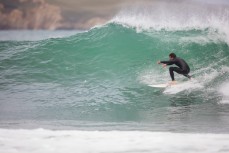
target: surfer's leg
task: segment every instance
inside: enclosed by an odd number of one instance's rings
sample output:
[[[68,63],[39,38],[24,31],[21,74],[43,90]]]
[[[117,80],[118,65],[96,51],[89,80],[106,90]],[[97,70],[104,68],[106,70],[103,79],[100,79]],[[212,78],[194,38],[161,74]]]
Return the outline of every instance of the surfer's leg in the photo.
[[[189,75],[190,69],[186,69],[188,70],[183,70],[183,73],[182,74],[186,77],[190,79],[191,79],[191,76]]]
[[[172,71],[174,71],[179,74],[181,74],[190,79],[192,78],[190,77],[192,76],[188,75],[189,71],[183,70],[177,67],[170,67],[169,69],[171,78],[173,82],[175,80],[174,77],[174,72]]]
[[[177,72],[179,74],[184,74],[183,70],[177,67],[170,67],[169,69],[171,78],[173,82],[175,80],[174,77],[174,72],[173,71]]]
[[[183,74],[184,76],[190,79],[191,79],[191,76],[187,74]]]
[[[189,70],[183,70],[179,68],[178,68],[173,71],[177,72],[178,74],[182,74],[186,77],[190,79],[191,79],[191,76],[187,73],[189,73]]]
[[[174,77],[174,72],[173,71],[175,70],[173,69],[177,67],[171,67],[169,68],[170,76],[173,82],[175,80]]]

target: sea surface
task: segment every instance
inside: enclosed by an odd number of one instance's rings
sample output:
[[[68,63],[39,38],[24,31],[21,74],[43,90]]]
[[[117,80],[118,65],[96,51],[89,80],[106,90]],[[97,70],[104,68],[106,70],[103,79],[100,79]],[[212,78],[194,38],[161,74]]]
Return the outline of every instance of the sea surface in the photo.
[[[160,7],[149,7],[142,9],[135,8],[122,11],[107,23],[101,26],[94,27],[86,31],[0,31],[0,153],[61,153],[65,152],[72,153],[100,153],[151,152],[158,153],[177,152],[181,153],[188,152],[225,153],[229,152],[229,28],[229,12],[227,7],[204,7],[188,4],[172,5],[160,4]],[[167,68],[163,68],[156,62],[160,60],[166,60],[172,51],[185,60],[190,66],[193,79],[189,80],[181,75],[175,74],[175,78],[181,84],[163,89],[149,87],[150,84],[165,83],[171,80]]]

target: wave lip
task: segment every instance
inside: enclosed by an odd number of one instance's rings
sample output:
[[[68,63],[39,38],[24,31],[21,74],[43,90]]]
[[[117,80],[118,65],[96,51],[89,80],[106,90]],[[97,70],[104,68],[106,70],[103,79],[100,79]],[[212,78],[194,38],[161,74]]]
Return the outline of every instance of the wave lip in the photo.
[[[194,29],[199,30],[203,30],[210,29],[213,31],[217,31],[224,35],[224,38],[228,44],[229,42],[229,31],[227,27],[229,27],[229,13],[227,5],[223,7],[218,5],[214,6],[209,4],[189,3],[166,3],[160,2],[162,3],[158,3],[148,6],[144,6],[134,7],[130,9],[124,9],[117,14],[110,22],[118,23],[119,24],[130,27],[133,27],[137,29],[137,31],[152,30],[150,29],[160,31],[160,30],[175,31],[192,30]]]

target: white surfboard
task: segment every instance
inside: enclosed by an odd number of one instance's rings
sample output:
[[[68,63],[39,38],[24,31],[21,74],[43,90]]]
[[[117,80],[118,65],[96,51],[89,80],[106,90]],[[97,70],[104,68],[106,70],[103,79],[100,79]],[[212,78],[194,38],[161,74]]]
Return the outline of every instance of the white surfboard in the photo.
[[[147,86],[158,88],[165,88],[169,86],[171,86],[167,83],[163,84],[157,84],[149,85]]]
[[[154,84],[148,85],[148,86],[156,88],[164,88],[173,86],[180,85],[181,82],[176,82],[172,84],[170,83],[158,84]]]

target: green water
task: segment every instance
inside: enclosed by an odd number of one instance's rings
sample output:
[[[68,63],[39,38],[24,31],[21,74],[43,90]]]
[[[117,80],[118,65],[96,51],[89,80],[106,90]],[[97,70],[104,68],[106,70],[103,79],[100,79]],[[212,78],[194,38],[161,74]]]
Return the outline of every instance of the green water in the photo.
[[[28,122],[30,127],[49,126],[69,126],[73,128],[112,129],[135,129],[173,131],[201,131],[228,132],[229,118],[228,94],[223,92],[228,89],[228,69],[229,47],[224,38],[217,30],[207,29],[198,30],[194,29],[188,30],[145,30],[139,32],[134,28],[126,27],[113,23],[101,27],[92,29],[87,32],[79,33],[69,37],[42,40],[38,41],[0,41],[0,115],[1,127],[19,127]],[[191,72],[195,80],[181,88],[167,89],[157,89],[147,86],[154,83],[162,83],[170,81],[168,70],[155,63],[159,60],[167,60],[169,52],[174,52],[180,57],[184,58],[190,66]],[[187,81],[184,77],[175,74],[175,78],[179,81]]]

